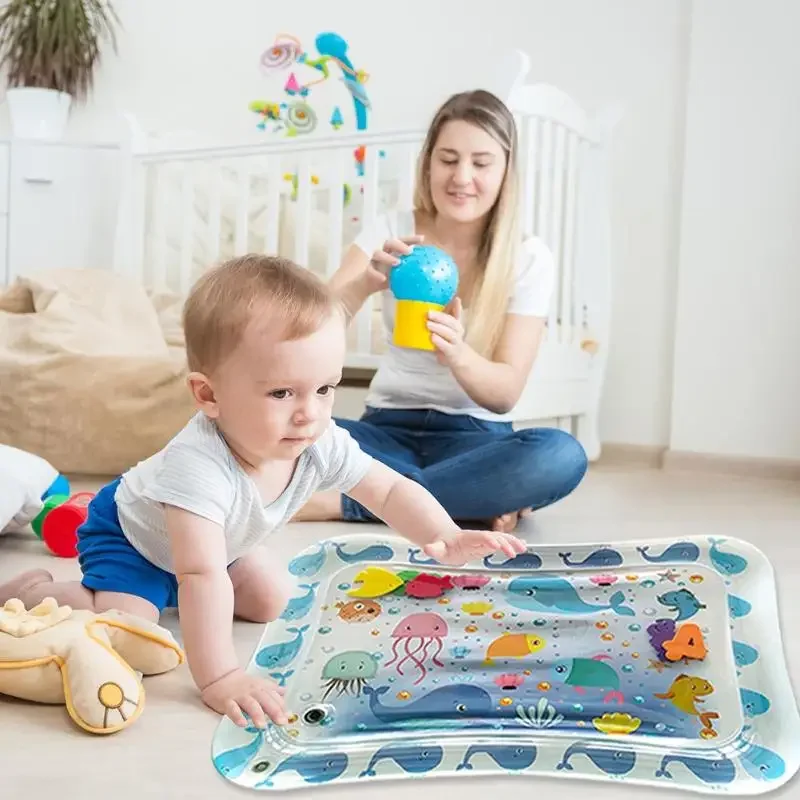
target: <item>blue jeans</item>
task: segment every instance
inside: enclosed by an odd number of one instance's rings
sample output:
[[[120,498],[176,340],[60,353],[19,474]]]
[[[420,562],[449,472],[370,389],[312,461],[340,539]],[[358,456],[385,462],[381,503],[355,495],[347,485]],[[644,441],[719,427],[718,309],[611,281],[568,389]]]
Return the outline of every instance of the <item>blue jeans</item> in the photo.
[[[528,507],[535,509],[550,505],[571,493],[584,477],[588,464],[584,449],[573,436],[556,428],[538,428],[515,431],[511,423],[486,421],[467,415],[451,415],[431,410],[393,410],[368,407],[360,420],[335,419],[338,425],[348,430],[364,451],[378,460],[428,489],[455,521],[487,520]],[[342,517],[348,521],[378,521],[369,511],[345,494],[342,498]]]

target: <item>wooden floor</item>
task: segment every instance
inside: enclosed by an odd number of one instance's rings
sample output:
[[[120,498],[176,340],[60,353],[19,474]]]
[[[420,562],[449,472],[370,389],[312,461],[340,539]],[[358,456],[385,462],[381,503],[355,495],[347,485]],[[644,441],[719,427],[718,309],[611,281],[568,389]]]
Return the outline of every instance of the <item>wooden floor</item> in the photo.
[[[93,737],[74,728],[63,707],[39,706],[0,700],[0,798],[60,797],[70,783],[84,800],[137,800],[151,789],[159,800],[244,797],[248,793],[225,782],[214,772],[210,757],[211,740],[219,718],[200,704],[186,668],[147,681],[147,708],[132,728],[112,737]],[[583,485],[561,504],[541,512],[522,533],[533,540],[561,543],[582,542],[612,543],[617,540],[701,535],[742,538],[759,546],[776,567],[784,642],[784,655],[776,643],[773,658],[787,658],[796,690],[800,690],[800,627],[795,623],[800,575],[800,483],[593,466]],[[641,789],[616,783],[473,776],[469,779],[422,780],[414,784],[415,798],[430,800],[452,790],[463,800],[481,800],[501,782],[508,793],[564,800],[619,800],[623,798],[679,798],[687,795],[674,789]],[[43,566],[61,578],[78,577],[77,563],[51,558],[36,539],[6,537],[0,541],[0,580],[29,567]],[[409,798],[408,782],[389,782],[362,787],[332,785],[313,789],[313,798],[336,800],[381,797],[385,800]],[[287,557],[317,540],[352,531],[355,527],[328,523],[290,525],[275,547],[281,557]],[[243,665],[247,662],[263,630],[260,625],[236,624],[236,646]],[[770,796],[777,798],[800,798],[800,778]],[[164,625],[177,632],[176,617],[166,615]],[[292,796],[311,799],[312,791],[300,790]],[[367,532],[370,527],[357,525],[358,532]]]

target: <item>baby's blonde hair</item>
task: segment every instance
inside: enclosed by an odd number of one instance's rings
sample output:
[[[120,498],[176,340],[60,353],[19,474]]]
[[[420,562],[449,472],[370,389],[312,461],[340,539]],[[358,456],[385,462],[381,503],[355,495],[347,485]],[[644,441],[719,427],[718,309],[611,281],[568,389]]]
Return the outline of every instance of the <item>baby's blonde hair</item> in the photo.
[[[245,330],[255,314],[268,315],[278,335],[285,340],[299,339],[312,334],[339,308],[339,302],[328,286],[312,272],[285,258],[258,254],[248,254],[224,262],[205,272],[192,288],[183,308],[183,326],[187,359],[189,370],[210,374],[229,356],[240,342]]]

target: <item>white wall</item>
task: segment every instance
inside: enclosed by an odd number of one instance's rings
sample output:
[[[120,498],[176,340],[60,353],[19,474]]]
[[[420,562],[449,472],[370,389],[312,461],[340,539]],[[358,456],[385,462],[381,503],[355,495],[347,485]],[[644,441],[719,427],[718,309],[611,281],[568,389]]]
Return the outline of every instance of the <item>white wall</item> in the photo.
[[[792,389],[800,388],[799,327],[800,251],[797,233],[800,105],[794,99],[800,56],[791,38],[800,21],[800,6],[793,0],[603,0],[495,0],[490,8],[477,0],[452,3],[410,0],[399,13],[397,4],[380,4],[394,14],[390,24],[378,24],[375,12],[315,0],[280,4],[256,0],[115,0],[123,22],[119,57],[107,53],[90,108],[78,109],[71,122],[72,136],[115,137],[118,111],[133,110],[149,130],[199,129],[213,136],[238,139],[260,136],[246,104],[274,88],[258,68],[258,57],[280,31],[294,33],[310,45],[316,32],[332,28],[347,37],[356,64],[371,73],[372,129],[424,126],[438,101],[456,89],[495,84],[499,54],[517,46],[531,55],[531,80],[555,83],[591,109],[618,102],[626,111],[617,132],[614,162],[614,309],[610,364],[600,423],[602,441],[669,446],[678,450],[800,458],[800,435]]]
[[[800,6],[795,0],[705,0],[695,3],[692,26],[677,301],[677,326],[670,447],[675,450],[800,460],[800,249],[800,101],[798,97]]]
[[[602,440],[665,445],[668,439],[669,372],[671,363],[673,246],[676,209],[683,52],[686,1],[653,0],[496,0],[489,6],[476,0],[457,3],[408,0],[403,4],[379,3],[392,14],[391,24],[380,24],[373,8],[349,3],[352,12],[332,2],[275,3],[262,0],[115,0],[124,24],[118,58],[109,53],[98,76],[91,110],[79,109],[71,123],[72,135],[115,136],[114,113],[127,108],[139,114],[148,129],[194,128],[239,139],[257,134],[247,104],[269,88],[258,67],[259,56],[278,32],[291,32],[312,43],[315,33],[331,28],[348,38],[354,59],[372,75],[368,85],[374,105],[373,128],[423,126],[437,103],[453,90],[491,84],[495,61],[505,48],[519,47],[531,55],[531,80],[555,83],[591,109],[620,102],[627,112],[618,130],[614,175],[616,181],[613,343],[601,425]]]

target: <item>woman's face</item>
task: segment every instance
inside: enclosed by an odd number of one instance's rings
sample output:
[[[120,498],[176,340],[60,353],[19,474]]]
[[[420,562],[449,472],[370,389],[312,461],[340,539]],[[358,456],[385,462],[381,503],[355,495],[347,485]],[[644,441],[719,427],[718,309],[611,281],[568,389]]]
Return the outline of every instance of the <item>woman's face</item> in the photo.
[[[439,215],[463,223],[476,221],[488,214],[497,200],[506,171],[506,157],[503,149],[493,137],[481,128],[461,120],[453,120],[443,125],[433,149],[430,165],[430,183],[433,202]]]

